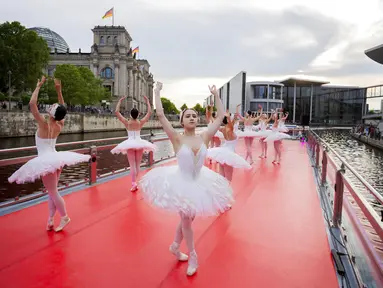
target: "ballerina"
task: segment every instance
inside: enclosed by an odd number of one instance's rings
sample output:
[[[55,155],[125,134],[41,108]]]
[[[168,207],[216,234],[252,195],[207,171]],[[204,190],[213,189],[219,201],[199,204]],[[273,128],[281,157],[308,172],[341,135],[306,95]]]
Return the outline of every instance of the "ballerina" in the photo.
[[[180,122],[185,131],[182,135],[176,132],[164,115],[160,94],[162,83],[157,82],[155,93],[155,103],[157,116],[170,140],[176,153],[178,165],[158,167],[151,170],[143,176],[139,184],[143,194],[143,198],[151,204],[169,211],[175,212],[180,215],[180,222],[176,230],[174,241],[169,248],[170,252],[174,254],[179,261],[188,261],[187,275],[191,277],[197,270],[198,266],[197,255],[194,245],[192,225],[195,216],[214,216],[224,212],[233,201],[233,192],[229,182],[224,177],[204,166],[208,144],[221,125],[224,114],[223,107],[215,86],[209,88],[214,97],[217,104],[218,116],[201,135],[196,135],[196,126],[198,119],[198,114],[192,109],[184,109],[180,115]],[[189,256],[180,251],[180,245],[184,237],[189,251]]]
[[[290,130],[285,126],[285,122],[289,115],[289,114],[287,111],[284,115],[283,110],[284,109],[281,109],[280,114],[278,128],[279,132],[287,133]]]
[[[148,108],[145,116],[140,120],[138,120],[139,111],[135,108],[131,109],[130,113],[131,119],[127,119],[121,115],[120,110],[120,106],[122,102],[128,96],[123,96],[125,97],[120,98],[115,111],[117,117],[125,126],[127,130],[128,134],[128,139],[124,141],[119,144],[113,149],[111,151],[112,154],[127,154],[128,161],[130,166],[132,186],[131,188],[131,192],[138,190],[136,180],[139,176],[141,162],[144,151],[156,151],[156,146],[148,141],[141,139],[140,132],[145,123],[149,120],[151,113],[151,106],[149,101],[147,97],[143,96],[146,102]]]
[[[247,112],[245,117],[241,116],[238,110],[239,105],[238,104],[236,114],[239,118],[239,122],[244,122],[244,131],[239,131],[237,132],[239,137],[243,137],[245,141],[246,151],[246,155],[245,160],[250,159],[250,164],[253,164],[252,149],[252,145],[255,137],[258,137],[258,134],[254,131],[253,130],[253,125],[255,121],[258,121],[259,117],[252,117],[254,116],[250,110],[248,111]]]
[[[271,162],[274,164],[280,164],[281,156],[281,140],[291,138],[291,136],[285,133],[279,132],[279,128],[278,127],[279,125],[278,112],[272,113],[272,117],[274,121],[272,128],[272,133],[269,134],[269,135],[262,141],[266,143],[269,142],[273,142],[274,144],[275,153],[275,157],[273,161]]]
[[[264,140],[273,132],[269,129],[267,129],[267,125],[270,121],[272,117],[271,113],[269,117],[264,112],[263,114],[261,110],[261,114],[259,118],[259,128],[260,130],[256,132],[260,139],[259,141],[261,145],[261,150],[262,152],[259,158],[264,159],[262,158],[267,158],[267,151],[268,147],[267,142],[264,142]]]
[[[55,148],[57,138],[64,126],[64,118],[67,112],[61,90],[61,82],[57,79],[54,80],[56,89],[58,96],[58,103],[54,104],[48,109],[49,119],[47,120],[39,112],[37,105],[37,101],[39,92],[46,79],[43,75],[42,80],[38,80],[36,88],[32,95],[29,103],[31,112],[38,125],[35,137],[36,145],[38,156],[29,161],[22,166],[7,179],[11,183],[15,182],[18,184],[33,182],[38,179],[41,178],[44,185],[47,190],[48,194],[49,217],[46,229],[49,231],[54,229],[54,217],[57,209],[61,217],[60,225],[54,230],[57,232],[61,231],[70,221],[66,208],[65,202],[58,192],[58,183],[62,169],[66,165],[70,166],[79,163],[89,161],[90,156],[68,151],[57,152]]]
[[[229,113],[227,113],[224,117],[223,121],[224,127],[219,129],[223,133],[225,141],[221,147],[216,147],[208,149],[207,158],[212,159],[219,163],[220,163],[220,174],[226,178],[230,182],[232,181],[232,177],[234,168],[240,168],[251,169],[252,167],[249,163],[235,152],[238,137],[237,136],[234,130],[234,125]]]

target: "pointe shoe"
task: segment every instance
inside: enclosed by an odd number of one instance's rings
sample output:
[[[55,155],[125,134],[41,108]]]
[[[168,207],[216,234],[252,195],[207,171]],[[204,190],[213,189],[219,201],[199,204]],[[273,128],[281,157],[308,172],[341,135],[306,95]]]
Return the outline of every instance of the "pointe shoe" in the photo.
[[[62,217],[59,225],[55,230],[55,232],[59,232],[63,230],[66,225],[68,225],[71,220],[68,216],[63,216],[65,217]]]
[[[176,256],[176,258],[180,261],[187,261],[189,257],[185,254],[179,251],[179,245],[178,245],[175,243],[173,243],[169,248],[169,250],[172,254]]]
[[[47,223],[46,230],[49,231],[53,230],[54,226],[54,218],[52,217],[53,218],[49,218]]]
[[[195,253],[194,251],[190,253],[189,261],[188,262],[187,275],[190,276],[194,275],[197,272],[198,264],[196,251]]]
[[[132,186],[131,190],[129,191],[134,192],[138,190],[138,187],[136,183],[133,183]]]

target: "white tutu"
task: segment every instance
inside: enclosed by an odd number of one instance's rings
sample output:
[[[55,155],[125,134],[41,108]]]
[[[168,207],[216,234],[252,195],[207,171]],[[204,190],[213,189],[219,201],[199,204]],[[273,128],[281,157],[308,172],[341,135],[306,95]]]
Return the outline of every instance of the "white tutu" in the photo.
[[[269,136],[269,135],[273,133],[273,131],[268,129],[264,130],[262,130],[255,132],[257,133],[257,137],[265,138]]]
[[[290,130],[285,126],[284,121],[280,121],[277,129],[278,129],[279,132],[286,133]]]
[[[239,155],[232,151],[228,148],[224,146],[222,147],[216,147],[208,149],[207,158],[211,159],[221,164],[225,164],[234,168],[240,168],[251,169],[252,167],[246,160]]]
[[[184,144],[177,154],[178,165],[154,168],[142,177],[139,183],[139,187],[145,200],[152,205],[169,211],[178,213],[181,212],[190,216],[214,216],[225,211],[228,205],[233,203],[233,191],[227,179],[204,166],[204,162],[207,151],[207,147],[203,144],[196,156],[193,151]]]
[[[257,131],[261,129],[261,124],[257,124],[259,125],[253,125],[252,128],[253,131]]]
[[[244,129],[244,131],[239,131],[237,132],[237,136],[242,138],[245,137],[258,137],[258,136],[257,132],[253,131],[253,125],[246,125]]]
[[[132,131],[128,130],[128,139],[124,141],[119,144],[114,148],[111,151],[112,154],[127,154],[128,149],[129,150],[138,150],[142,149],[145,151],[155,151],[156,149],[156,145],[150,142],[140,138],[140,131]]]
[[[11,183],[15,182],[18,184],[33,182],[41,177],[46,175],[57,171],[65,166],[69,166],[77,164],[83,162],[88,162],[91,156],[78,153],[67,151],[62,151],[60,152],[48,152],[38,156],[32,159],[26,163],[10,176],[7,180]]]
[[[272,142],[281,140],[286,139],[290,139],[291,137],[291,136],[285,133],[282,133],[278,131],[278,128],[274,130],[273,129],[272,133],[263,140],[265,142]]]

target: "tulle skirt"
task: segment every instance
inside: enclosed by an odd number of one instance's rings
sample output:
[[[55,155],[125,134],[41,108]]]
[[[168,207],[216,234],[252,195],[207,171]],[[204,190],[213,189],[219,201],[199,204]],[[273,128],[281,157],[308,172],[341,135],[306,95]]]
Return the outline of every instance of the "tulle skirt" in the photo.
[[[237,136],[241,138],[248,137],[252,138],[257,137],[259,137],[258,132],[257,132],[250,130],[246,130],[242,131],[239,131],[237,132]]]
[[[246,160],[239,155],[234,152],[226,147],[216,147],[208,149],[207,158],[211,159],[221,164],[225,164],[234,168],[240,168],[251,169],[252,167]]]
[[[53,173],[65,166],[69,166],[84,162],[88,162],[90,158],[90,155],[86,155],[69,151],[63,151],[59,152],[48,152],[38,156],[32,159],[26,163],[22,166],[9,177],[8,180],[11,183],[15,182],[18,184],[29,183],[33,182],[37,179],[48,174]]]
[[[142,192],[144,200],[150,204],[168,211],[177,213],[181,212],[189,216],[214,216],[224,212],[229,204],[234,203],[233,195],[233,191],[228,181],[224,177],[204,166],[201,169],[200,173],[194,178],[189,174],[187,174],[179,169],[178,165],[154,168],[142,177],[139,183],[139,187]]]
[[[290,139],[291,137],[291,136],[285,133],[283,133],[276,131],[271,131],[273,132],[262,141],[267,142],[272,142],[279,141],[285,139]]]
[[[128,139],[124,141],[119,144],[114,148],[111,151],[112,154],[119,154],[119,153],[123,154],[127,154],[127,151],[132,149],[133,150],[139,150],[141,149],[145,151],[155,151],[157,147],[156,146],[156,145],[146,140],[140,138],[138,139]]]
[[[267,130],[261,130],[257,132],[256,132],[258,136],[258,137],[265,138],[272,134],[274,132],[271,130],[265,129]]]

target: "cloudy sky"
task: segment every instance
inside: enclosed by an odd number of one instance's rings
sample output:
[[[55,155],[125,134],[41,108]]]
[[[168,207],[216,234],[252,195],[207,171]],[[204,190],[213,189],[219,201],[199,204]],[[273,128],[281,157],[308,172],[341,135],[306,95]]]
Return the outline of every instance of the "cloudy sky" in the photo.
[[[100,19],[109,8],[115,7],[115,25],[125,26],[133,38],[133,47],[140,46],[140,58],[146,58],[150,63],[155,79],[164,83],[163,96],[171,99],[179,107],[185,102],[189,105],[200,103],[209,94],[207,84],[216,84],[219,88],[232,77],[242,70],[247,72],[248,80],[277,80],[289,75],[303,74],[324,77],[334,84],[345,84],[365,86],[383,83],[383,67],[364,56],[364,50],[383,43],[383,0],[348,1],[344,0],[326,0],[318,1],[296,0],[150,0],[116,0],[112,1],[84,0],[49,1],[45,0],[14,0],[7,2],[6,8],[0,10],[0,22],[18,20],[27,27],[39,26],[48,27],[62,36],[74,52],[80,48],[85,52],[89,52],[93,41],[91,29],[96,25],[111,25],[111,19]],[[373,106],[380,108],[378,104],[379,98]]]

